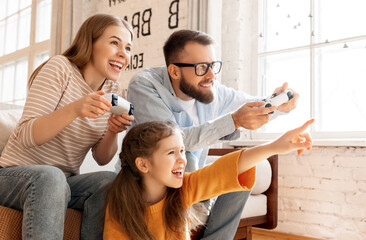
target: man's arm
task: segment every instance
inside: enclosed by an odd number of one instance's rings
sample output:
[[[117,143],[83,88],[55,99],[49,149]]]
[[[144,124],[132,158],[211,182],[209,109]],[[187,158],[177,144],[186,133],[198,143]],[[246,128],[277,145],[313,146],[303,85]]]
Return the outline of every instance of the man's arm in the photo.
[[[196,127],[192,127],[192,123],[188,121],[189,117],[186,111],[185,112],[167,87],[162,84],[162,78],[157,80],[150,79],[153,77],[158,77],[158,75],[150,74],[144,70],[134,75],[129,84],[127,98],[134,106],[135,123],[138,124],[143,122],[156,120],[159,121],[171,121],[177,124],[183,131],[185,135],[185,144],[187,151],[194,151],[210,145],[221,138],[235,132],[235,126],[230,113],[228,112],[216,118],[212,118],[201,125]],[[221,109],[212,109],[215,111],[221,111]]]
[[[218,84],[217,89],[217,95],[213,103],[208,104],[197,103],[198,112],[204,115],[204,122],[201,126],[194,127],[187,112],[181,107],[172,91],[170,83],[164,82],[164,75],[167,68],[157,68],[153,70],[143,70],[134,75],[129,84],[127,98],[134,106],[135,123],[139,123],[156,120],[165,121],[169,120],[175,123],[182,129],[185,135],[184,141],[187,151],[194,151],[198,149],[205,148],[221,139],[229,140],[236,139],[239,135],[236,129],[242,127],[249,129],[256,129],[268,122],[269,118],[268,113],[275,109],[270,108],[262,109],[256,108],[263,103],[253,103],[264,98],[260,97],[254,97],[228,87]]]

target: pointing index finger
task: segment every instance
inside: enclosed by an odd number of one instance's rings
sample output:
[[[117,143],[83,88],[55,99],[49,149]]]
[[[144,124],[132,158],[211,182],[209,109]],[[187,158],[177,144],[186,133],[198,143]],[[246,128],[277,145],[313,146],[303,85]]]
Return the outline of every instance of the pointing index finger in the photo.
[[[295,129],[297,131],[295,132],[299,132],[300,133],[305,131],[308,127],[310,125],[316,120],[312,119],[309,119],[311,120],[306,121],[303,125]]]

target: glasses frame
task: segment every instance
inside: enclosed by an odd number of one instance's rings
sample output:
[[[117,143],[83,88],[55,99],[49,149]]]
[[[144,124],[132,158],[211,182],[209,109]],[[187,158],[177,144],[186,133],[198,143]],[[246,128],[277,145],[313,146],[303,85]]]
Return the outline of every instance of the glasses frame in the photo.
[[[212,72],[216,75],[217,74],[221,71],[222,65],[222,61],[215,61],[211,63],[204,62],[200,62],[195,64],[183,63],[171,63],[179,67],[194,67],[195,71],[195,74],[198,76],[203,76],[207,73],[209,68],[211,68],[213,70],[213,65],[217,63],[220,63],[220,67],[218,71],[217,72]],[[202,74],[197,74],[197,69],[196,67],[201,64],[205,64],[207,66],[206,71]]]

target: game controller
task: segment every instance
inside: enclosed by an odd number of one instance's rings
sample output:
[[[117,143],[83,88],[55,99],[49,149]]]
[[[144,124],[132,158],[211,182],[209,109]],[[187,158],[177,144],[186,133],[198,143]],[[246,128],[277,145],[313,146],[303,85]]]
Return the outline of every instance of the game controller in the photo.
[[[134,108],[132,104],[126,100],[116,94],[112,93],[107,93],[102,96],[107,99],[112,105],[110,108],[110,112],[115,114],[120,115],[124,114],[133,115]]]
[[[281,105],[284,103],[286,103],[293,98],[293,93],[291,90],[287,90],[279,94],[276,93],[272,94],[269,98],[262,100],[266,102],[265,103],[262,107],[280,106]],[[273,112],[272,112],[268,114],[273,114]]]

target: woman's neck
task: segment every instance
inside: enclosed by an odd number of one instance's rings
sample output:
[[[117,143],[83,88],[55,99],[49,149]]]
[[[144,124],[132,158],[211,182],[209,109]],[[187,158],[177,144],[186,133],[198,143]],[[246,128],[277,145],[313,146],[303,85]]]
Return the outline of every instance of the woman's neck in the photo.
[[[95,70],[91,65],[90,67],[91,62],[88,62],[84,67],[80,69],[80,71],[83,77],[86,82],[94,92],[100,90],[105,80],[105,77],[101,76]]]

